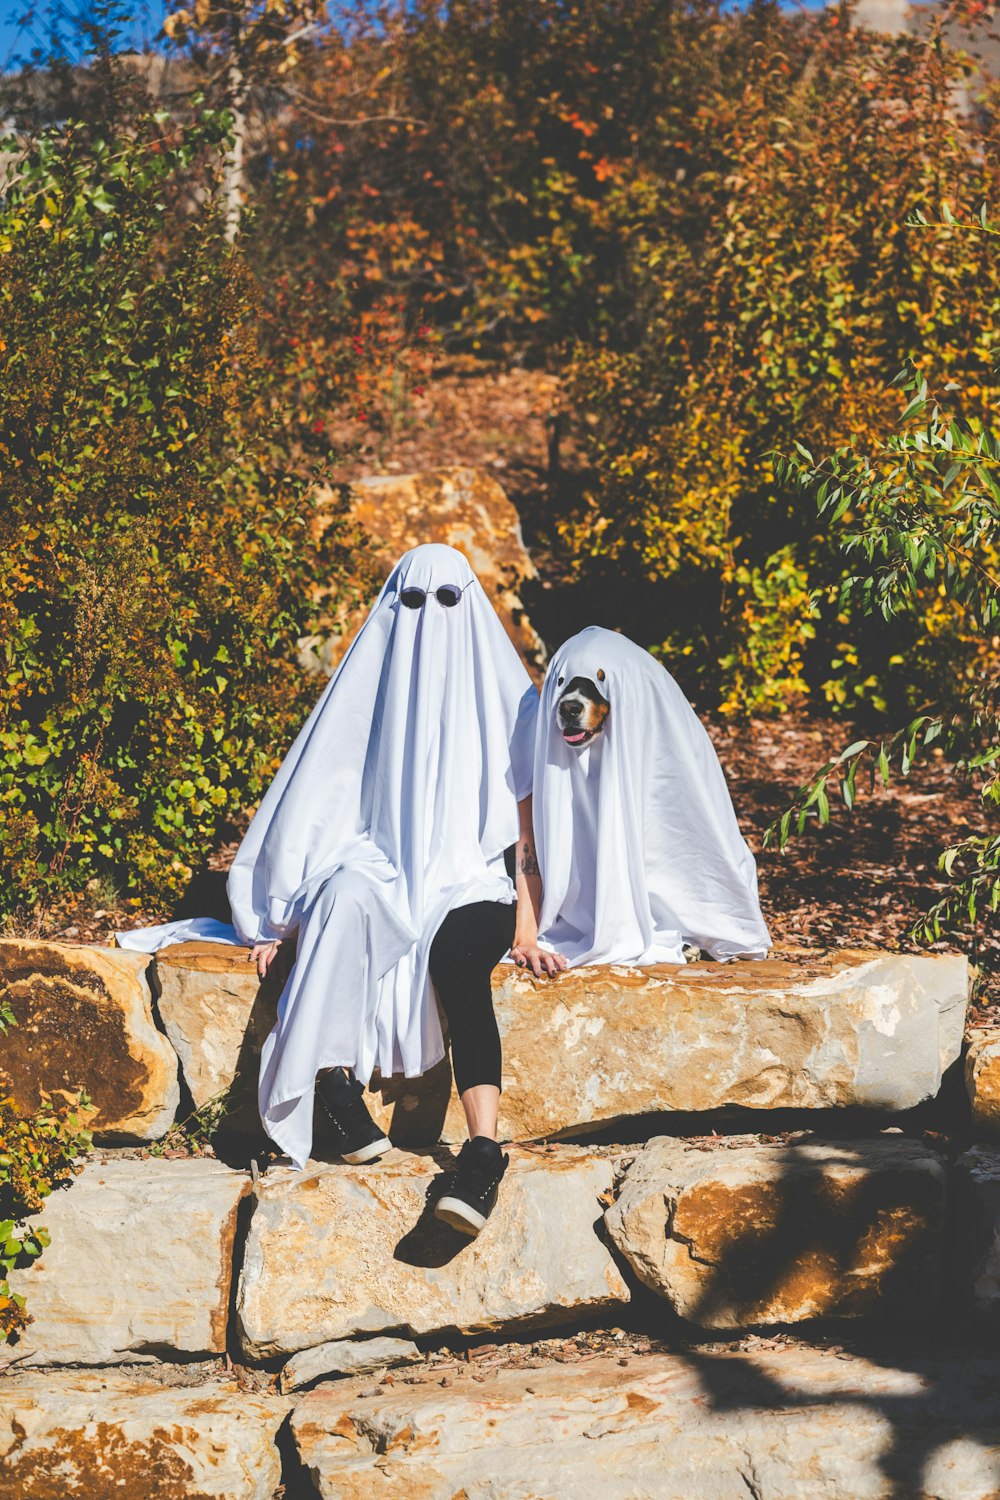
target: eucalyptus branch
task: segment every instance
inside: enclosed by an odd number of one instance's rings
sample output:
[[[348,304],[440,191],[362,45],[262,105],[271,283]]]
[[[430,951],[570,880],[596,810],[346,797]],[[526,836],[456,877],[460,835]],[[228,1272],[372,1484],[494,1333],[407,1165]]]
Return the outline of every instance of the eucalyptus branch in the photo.
[[[794,833],[801,835],[812,817],[823,827],[830,822],[830,793],[838,794],[849,812],[856,804],[859,775],[866,770],[869,778],[869,791],[873,793],[879,779],[884,787],[890,786],[893,763],[898,763],[899,775],[906,777],[923,751],[937,741],[952,745],[961,733],[970,729],[954,715],[950,721],[941,715],[921,714],[886,738],[856,740],[816,771],[811,779],[801,786],[785,812],[768,826],[763,838],[764,847],[784,850]]]
[[[916,940],[927,943],[938,941],[948,932],[975,924],[985,912],[993,916],[1000,907],[1000,837],[972,836],[945,850],[938,861],[938,866],[949,879],[957,878],[954,887],[914,925],[910,935]]]

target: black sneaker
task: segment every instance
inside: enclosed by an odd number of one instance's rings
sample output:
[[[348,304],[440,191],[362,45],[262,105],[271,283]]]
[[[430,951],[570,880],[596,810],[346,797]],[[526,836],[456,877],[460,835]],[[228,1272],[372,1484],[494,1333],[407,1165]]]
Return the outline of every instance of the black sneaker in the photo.
[[[499,1186],[510,1158],[501,1152],[499,1145],[488,1137],[478,1136],[464,1143],[454,1168],[442,1180],[434,1209],[435,1215],[453,1228],[472,1236],[479,1234],[496,1204]]]
[[[364,1102],[362,1085],[342,1068],[333,1068],[319,1075],[316,1082],[316,1095],[329,1120],[335,1148],[342,1158],[352,1164],[361,1164],[372,1160],[391,1148],[391,1143],[372,1118]]]

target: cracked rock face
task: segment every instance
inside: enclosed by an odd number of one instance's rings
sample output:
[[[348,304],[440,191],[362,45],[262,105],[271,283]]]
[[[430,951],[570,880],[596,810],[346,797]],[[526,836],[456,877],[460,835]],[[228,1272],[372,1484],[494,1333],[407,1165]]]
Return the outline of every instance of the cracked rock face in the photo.
[[[629,1301],[629,1293],[610,1253],[598,1234],[603,1195],[612,1188],[615,1164],[612,1158],[565,1146],[549,1152],[513,1151],[495,1211],[477,1240],[469,1240],[426,1213],[426,1192],[439,1168],[432,1159],[391,1153],[369,1166],[310,1164],[304,1173],[272,1169],[258,1182],[238,1294],[240,1335],[245,1353],[257,1360],[367,1333],[397,1331],[411,1335],[504,1329],[507,1334]],[[440,1152],[441,1168],[451,1160]]]
[[[513,1140],[582,1132],[616,1121],[662,1112],[701,1112],[732,1106],[756,1109],[861,1107],[887,1111],[901,1111],[937,1094],[943,1072],[959,1056],[968,997],[968,964],[959,955],[916,956],[843,951],[827,955],[784,953],[762,962],[633,968],[606,966],[573,970],[553,980],[538,980],[504,964],[493,975],[494,1004],[503,1043],[503,1091],[500,1104],[500,1136]],[[445,1064],[421,1080],[393,1080],[385,1086],[379,1119],[399,1144],[464,1140],[464,1117]]]
[[[0,1383],[0,1500],[161,1500],[271,1500],[282,1474],[274,1437],[287,1407],[240,1390],[233,1381],[213,1381],[176,1389],[115,1372],[77,1372],[71,1374],[49,1372],[9,1378]]]
[[[25,1296],[33,1320],[23,1340],[28,1365],[100,1365],[195,1356],[203,1358],[224,1352],[239,1203],[250,1187],[250,1177],[209,1159],[90,1162],[67,1188],[51,1194],[38,1218],[51,1232],[51,1244],[34,1265],[9,1277],[14,1290]]]
[[[271,976],[261,983],[247,960],[247,949],[199,941],[165,948],[156,957],[159,1013],[168,1037],[177,1053],[185,1082],[197,1109],[236,1084],[232,1104],[239,1112],[226,1123],[262,1134],[256,1107],[256,1089],[260,1050],[275,1021],[280,984]]]
[[[445,1383],[430,1374],[388,1389],[357,1383],[319,1387],[298,1402],[290,1419],[295,1442],[323,1500],[438,1500],[461,1496],[513,1500],[813,1500],[918,1500],[994,1500],[1000,1467],[998,1361],[928,1362],[912,1369],[892,1369],[850,1354],[792,1346],[756,1356],[701,1351],[638,1356],[624,1366],[605,1356],[558,1368],[503,1370],[482,1378],[460,1368]]]
[[[639,1278],[684,1318],[705,1328],[731,1329],[784,1324],[822,1317],[918,1317],[934,1310],[941,1298],[945,1178],[944,1162],[919,1143],[884,1136],[874,1140],[777,1146],[721,1143],[708,1149],[664,1137],[650,1142],[626,1172],[618,1199],[604,1217],[612,1240]]]
[[[176,1057],[168,1041],[155,1027],[146,977],[149,956],[118,950],[7,938],[0,941],[0,999],[10,1006],[17,1022],[3,1039],[2,1068],[19,1109],[37,1109],[41,1091],[86,1091],[97,1111],[91,1125],[99,1141],[127,1142],[155,1140],[166,1133],[174,1119],[179,1100]]]
[[[503,1086],[499,1124],[502,1139],[519,1140],[579,1133],[661,1112],[702,1112],[732,1106],[760,1109],[853,1107],[904,1110],[937,1093],[943,1070],[959,1056],[968,992],[968,965],[962,957],[888,955],[848,951],[830,955],[785,954],[761,963],[581,969],[541,982],[503,963],[493,973],[494,1004],[503,1041]],[[156,959],[162,1015],[197,1103],[226,1088],[238,1070],[248,1099],[228,1126],[259,1131],[252,1095],[259,1047],[272,1022],[277,995],[248,968],[244,950],[189,943],[164,950]],[[372,1113],[398,1146],[462,1143],[465,1121],[447,1060],[419,1080],[389,1079],[368,1097]]]

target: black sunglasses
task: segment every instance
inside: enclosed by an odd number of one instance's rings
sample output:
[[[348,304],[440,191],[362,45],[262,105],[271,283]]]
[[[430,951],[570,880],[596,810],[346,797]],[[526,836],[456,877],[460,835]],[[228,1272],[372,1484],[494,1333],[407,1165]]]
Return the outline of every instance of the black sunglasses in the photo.
[[[468,584],[461,588],[456,585],[448,584],[443,584],[433,591],[434,596],[442,606],[449,608],[456,606],[460,601],[463,593]],[[400,602],[406,607],[412,609],[418,609],[424,606],[429,593],[423,589],[415,587],[406,587],[399,591]]]

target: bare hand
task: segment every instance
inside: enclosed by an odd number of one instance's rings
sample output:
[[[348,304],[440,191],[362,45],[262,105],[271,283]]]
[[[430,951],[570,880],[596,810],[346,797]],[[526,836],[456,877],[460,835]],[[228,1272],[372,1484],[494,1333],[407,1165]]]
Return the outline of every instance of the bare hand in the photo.
[[[281,946],[279,940],[268,943],[259,943],[254,945],[248,957],[248,961],[255,962],[259,978],[263,980],[272,964],[278,956]]]
[[[542,949],[535,943],[527,942],[513,945],[510,951],[514,963],[522,968],[530,968],[536,977],[542,977],[543,972],[552,978],[558,973],[567,969],[568,965],[567,961],[562,955]]]

